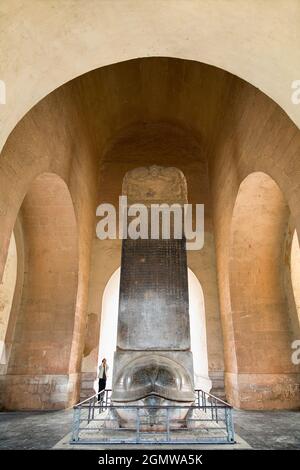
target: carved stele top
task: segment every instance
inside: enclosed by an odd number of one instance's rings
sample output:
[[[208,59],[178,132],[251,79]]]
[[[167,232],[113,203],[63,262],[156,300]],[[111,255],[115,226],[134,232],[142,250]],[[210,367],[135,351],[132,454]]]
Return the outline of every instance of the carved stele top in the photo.
[[[126,173],[123,180],[122,194],[127,196],[128,199],[128,203],[143,203],[147,205],[158,203],[174,204],[173,203],[183,204],[187,203],[187,186],[184,174],[178,169],[174,167],[163,167],[154,165],[149,167],[140,167]]]

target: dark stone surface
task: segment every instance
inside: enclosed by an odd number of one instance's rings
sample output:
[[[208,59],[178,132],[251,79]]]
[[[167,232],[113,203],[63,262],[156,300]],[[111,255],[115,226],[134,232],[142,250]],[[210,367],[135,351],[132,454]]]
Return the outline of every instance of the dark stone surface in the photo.
[[[185,361],[181,362],[179,353],[190,351],[190,337],[187,263],[185,239],[124,239],[122,243],[122,251],[118,324],[117,349],[114,359],[114,369],[112,401],[124,402],[140,400],[152,395],[157,395],[165,399],[189,403],[194,400],[192,361],[191,355],[189,367],[185,368]],[[122,369],[120,365],[121,357],[119,352],[127,354]],[[139,352],[140,357],[136,358],[131,357],[134,352]],[[174,354],[172,358],[164,356],[164,352]],[[154,353],[149,357],[149,351]]]
[[[0,449],[47,449],[51,448],[65,435],[70,431],[73,410],[64,410],[66,411],[44,412],[16,412],[0,413]],[[234,410],[235,431],[254,448],[259,449],[300,449],[300,412],[292,411],[246,411]]]
[[[188,285],[186,252],[184,239],[177,240],[173,239],[167,240],[139,240],[123,239],[122,251],[119,310],[117,347],[126,350],[190,350],[190,336],[188,302]]]

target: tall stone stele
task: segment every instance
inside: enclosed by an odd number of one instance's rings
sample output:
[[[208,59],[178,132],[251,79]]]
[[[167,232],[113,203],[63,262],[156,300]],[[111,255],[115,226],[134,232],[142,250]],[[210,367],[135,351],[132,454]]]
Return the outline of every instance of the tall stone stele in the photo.
[[[112,393],[112,402],[116,405],[190,405],[194,400],[193,367],[192,354],[190,348],[190,335],[186,249],[184,234],[178,240],[173,237],[171,229],[171,239],[163,239],[160,232],[159,239],[124,239],[122,243],[122,252],[117,343],[117,348],[114,358],[114,369]],[[141,204],[147,205],[149,216],[149,236],[151,231],[150,208],[151,204],[179,204],[182,208],[187,201],[187,191],[185,178],[181,171],[172,167],[167,168],[153,166],[134,169],[124,176],[122,192],[127,197],[128,205]],[[130,422],[130,411],[118,409],[120,422]],[[183,418],[189,409],[188,408],[174,411],[174,417]]]

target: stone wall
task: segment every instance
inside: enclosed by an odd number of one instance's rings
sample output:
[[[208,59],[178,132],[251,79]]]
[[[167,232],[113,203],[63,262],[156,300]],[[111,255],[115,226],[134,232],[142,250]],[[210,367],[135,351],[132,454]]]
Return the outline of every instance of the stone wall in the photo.
[[[298,233],[300,229],[299,130],[279,107],[258,89],[222,70],[192,61],[156,57],[124,62],[95,70],[60,87],[41,101],[18,123],[6,142],[0,157],[0,273],[4,270],[12,230],[19,233],[19,251],[24,241],[24,266],[18,269],[18,277],[6,342],[10,347],[17,338],[21,353],[12,355],[7,367],[1,369],[1,403],[10,408],[52,407],[67,406],[79,397],[80,381],[89,393],[96,370],[102,294],[109,278],[120,265],[120,240],[100,241],[95,238],[96,206],[102,202],[118,203],[124,174],[133,168],[155,164],[178,167],[186,177],[190,203],[205,203],[205,243],[203,251],[188,253],[188,264],[201,283],[205,301],[209,370],[214,390],[224,394],[223,377],[225,369],[227,397],[237,406],[252,408],[293,407],[298,404],[298,370],[282,368],[265,370],[252,367],[247,356],[240,351],[238,334],[243,328],[242,318],[235,315],[236,301],[243,302],[243,291],[232,283],[231,269],[232,219],[240,184],[252,172],[262,172],[270,176],[278,185]],[[57,318],[58,306],[68,304],[60,310],[67,324],[68,352],[63,361],[63,369],[50,364],[51,375],[45,368],[36,375],[31,371],[22,369],[22,351],[30,341],[30,304],[37,299],[33,296],[25,299],[26,291],[41,295],[40,287],[34,290],[33,267],[38,273],[40,256],[28,256],[29,246],[44,246],[44,236],[39,239],[40,222],[32,225],[24,220],[26,195],[30,193],[36,178],[45,173],[56,175],[64,182],[73,204],[77,231],[78,282],[65,292],[62,286],[54,283],[51,291],[49,266],[57,264],[63,273],[68,254],[62,243],[54,257],[40,266],[48,272],[44,278],[47,303],[45,310],[53,323]],[[38,351],[45,351],[52,331],[45,321]],[[26,108],[42,96],[34,97],[24,89],[25,100],[17,115],[18,120]],[[252,258],[246,257],[249,269],[243,266],[241,282],[246,286]],[[284,328],[284,342],[296,336],[297,330]],[[290,313],[286,302],[280,300],[283,316]],[[63,209],[56,214],[62,226],[65,215]],[[280,363],[275,350],[269,364]],[[23,315],[28,315],[28,323],[21,328]],[[11,116],[4,133],[16,121]],[[265,325],[272,331],[272,317]],[[44,281],[36,276],[37,286]],[[57,301],[48,292],[57,294]],[[40,389],[44,398],[39,402]],[[60,394],[63,389],[65,394],[63,401]]]
[[[228,399],[236,406],[253,409],[280,408],[294,408],[299,406],[299,366],[294,366],[291,361],[291,344],[299,332],[299,326],[289,320],[291,314],[283,286],[282,276],[285,269],[284,252],[284,233],[288,228],[289,212],[299,232],[300,226],[299,208],[300,188],[300,133],[281,109],[257,90],[243,83],[235,83],[224,113],[216,131],[217,139],[211,153],[210,162],[216,243],[219,289],[225,351],[225,366],[226,388]],[[240,206],[239,197],[245,178],[254,172],[259,172],[257,177],[253,176],[254,185]],[[274,188],[267,198],[260,186],[261,179]],[[236,206],[240,208],[240,218],[235,223]]]
[[[77,400],[79,396],[78,374],[80,370],[85,328],[85,306],[87,294],[92,226],[91,218],[94,214],[96,181],[94,165],[91,159],[93,152],[85,127],[81,125],[77,108],[70,94],[61,90],[36,106],[18,125],[8,140],[1,154],[0,185],[1,229],[0,233],[1,245],[0,263],[2,270],[6,260],[8,243],[14,228],[19,262],[17,284],[5,342],[8,353],[2,369],[0,393],[2,407],[13,409],[20,408],[61,408]],[[49,391],[37,397],[38,384]],[[59,390],[59,394],[52,395],[49,390]],[[35,392],[30,399],[33,388]]]

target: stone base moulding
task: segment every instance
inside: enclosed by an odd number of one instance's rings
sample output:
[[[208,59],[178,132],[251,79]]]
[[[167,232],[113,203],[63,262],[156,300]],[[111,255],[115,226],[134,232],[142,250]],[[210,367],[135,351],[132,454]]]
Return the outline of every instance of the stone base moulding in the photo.
[[[55,410],[64,409],[74,404],[78,399],[78,393],[80,382],[80,374],[58,375],[51,374],[47,375],[8,375],[0,379],[0,408],[7,410],[13,410],[17,409],[24,410]]]
[[[300,409],[300,374],[295,373],[285,374],[247,374],[225,373],[225,382],[227,399],[232,406],[246,410]]]

